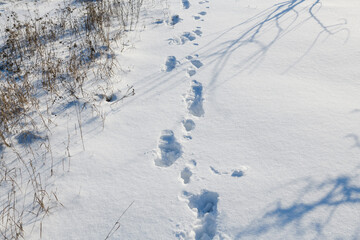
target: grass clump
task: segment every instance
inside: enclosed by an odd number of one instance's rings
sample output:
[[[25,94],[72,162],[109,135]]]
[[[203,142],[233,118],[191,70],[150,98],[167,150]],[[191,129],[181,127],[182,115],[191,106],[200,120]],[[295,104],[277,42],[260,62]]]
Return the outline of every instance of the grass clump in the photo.
[[[0,146],[1,156],[7,153],[8,159],[0,158],[0,235],[2,239],[20,239],[24,237],[24,225],[35,219],[40,219],[40,237],[42,226],[41,221],[55,205],[60,204],[55,192],[49,192],[44,185],[43,166],[51,162],[49,169],[52,177],[54,161],[52,154],[49,135],[53,120],[54,109],[59,105],[71,102],[84,102],[91,106],[95,106],[92,96],[105,95],[104,99],[110,103],[114,103],[128,96],[134,95],[134,90],[131,85],[121,97],[115,96],[112,82],[112,78],[117,62],[113,46],[124,40],[127,33],[135,29],[138,21],[143,0],[101,0],[97,1],[77,1],[61,5],[51,14],[46,14],[42,16],[29,10],[28,17],[25,22],[19,18],[15,12],[9,13],[2,29],[4,41],[0,48]],[[77,111],[78,125],[82,137],[80,106]],[[69,158],[70,133],[67,143],[66,152]],[[98,109],[94,108],[95,112],[102,113]],[[95,92],[101,90],[101,94]],[[33,196],[29,201],[29,195]]]

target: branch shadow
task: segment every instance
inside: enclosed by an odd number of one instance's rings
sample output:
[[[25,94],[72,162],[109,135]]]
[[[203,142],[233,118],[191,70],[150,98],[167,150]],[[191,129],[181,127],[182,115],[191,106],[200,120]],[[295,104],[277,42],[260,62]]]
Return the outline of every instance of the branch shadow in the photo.
[[[313,41],[303,55],[296,59],[293,63],[289,62],[289,67],[282,73],[285,73],[297,65],[311,50],[314,47],[324,34],[331,36],[344,31],[349,35],[349,30],[345,28],[346,20],[341,20],[337,23],[332,25],[326,25],[315,15],[321,8],[321,4],[320,0],[289,0],[275,4],[242,22],[220,32],[214,33],[215,37],[209,40],[207,44],[188,54],[190,55],[199,54],[199,60],[205,63],[201,71],[209,68],[212,72],[210,81],[207,87],[207,92],[225,83],[245,70],[254,71],[264,59],[271,47],[287,34],[296,30],[308,21],[313,20],[320,28],[319,33],[315,36]],[[141,94],[136,97],[126,101],[125,105],[139,98],[150,99],[157,95],[167,91],[189,80],[184,73],[187,62],[185,58],[178,59],[181,63],[178,68],[171,72],[159,72],[154,72],[135,81],[134,86]],[[235,52],[241,49],[247,49],[246,46],[253,50],[246,56],[240,55],[241,59],[237,59],[236,68],[232,76],[220,81],[219,77]],[[265,42],[262,38],[266,34],[274,34]],[[230,35],[231,40],[226,40],[226,35]]]
[[[343,206],[355,206],[360,207],[360,185],[354,183],[359,181],[358,176],[342,175],[319,183],[315,182],[310,179],[307,180],[307,186],[303,188],[298,198],[292,204],[285,206],[280,200],[272,207],[260,218],[251,223],[236,235],[236,239],[240,239],[248,237],[259,237],[271,231],[280,231],[289,226],[297,236],[301,236],[308,232],[312,232],[316,235],[315,240],[324,234],[324,229],[331,221],[336,211]],[[316,220],[309,215],[320,210],[326,210],[326,216],[322,215],[317,216]],[[310,218],[313,222],[310,224],[305,224]]]
[[[237,63],[237,70],[232,78],[245,70],[254,71],[264,59],[270,48],[280,39],[289,33],[297,29],[306,22],[313,20],[320,28],[319,32],[303,55],[293,63],[289,63],[289,67],[282,73],[285,73],[298,64],[311,50],[319,40],[324,33],[328,36],[334,35],[345,30],[348,39],[349,30],[343,27],[346,23],[345,18],[333,25],[326,25],[315,15],[322,7],[320,0],[289,0],[274,5],[251,18],[226,30],[216,38],[213,41],[221,38],[228,33],[237,36],[236,38],[219,44],[206,51],[208,53],[206,57],[210,59],[210,64],[215,64],[213,71],[213,76],[209,85],[214,85],[217,81],[221,73],[235,51],[250,44],[257,49],[253,51],[241,61]],[[269,34],[270,31],[274,31],[275,35],[269,38],[270,40],[265,41],[260,38],[265,34]],[[235,31],[241,31],[240,27],[250,25],[243,30],[240,35],[235,33]],[[307,14],[306,18],[301,20],[299,16]]]

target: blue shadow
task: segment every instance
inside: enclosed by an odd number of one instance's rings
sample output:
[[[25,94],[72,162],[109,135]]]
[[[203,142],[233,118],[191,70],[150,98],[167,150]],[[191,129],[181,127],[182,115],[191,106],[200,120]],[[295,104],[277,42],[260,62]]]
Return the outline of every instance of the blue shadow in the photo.
[[[308,54],[318,41],[320,36],[323,34],[333,35],[341,31],[349,31],[341,26],[346,25],[346,21],[331,25],[326,25],[316,16],[316,12],[320,10],[321,6],[320,0],[304,1],[306,0],[291,0],[278,3],[241,23],[234,26],[225,31],[214,39],[213,41],[221,38],[225,35],[231,33],[231,35],[238,36],[232,40],[225,41],[207,50],[207,58],[213,58],[210,62],[214,64],[213,71],[213,76],[210,85],[215,84],[218,80],[219,76],[235,51],[249,44],[257,45],[257,49],[252,52],[241,61],[237,65],[239,70],[235,72],[234,76],[245,70],[254,70],[264,58],[269,50],[278,40],[294,30],[309,20],[313,20],[320,28],[318,35],[314,36],[314,40],[305,53],[297,60],[293,63],[289,63],[289,68],[285,70],[285,73],[302,60],[303,57]],[[273,29],[275,35],[265,42],[261,39],[261,35]],[[308,15],[305,20],[298,20],[300,14],[304,15],[307,11]],[[236,31],[242,28],[240,36]],[[242,30],[246,24],[250,26]],[[205,46],[204,49],[209,47]]]
[[[304,232],[311,231],[315,231],[317,238],[321,236],[324,228],[331,220],[333,215],[338,208],[345,205],[358,205],[360,208],[360,185],[355,185],[355,178],[348,176],[340,176],[333,179],[330,179],[321,183],[316,183],[309,181],[308,185],[301,194],[300,199],[295,200],[290,206],[284,207],[281,201],[278,201],[273,208],[268,211],[259,219],[254,221],[237,234],[236,239],[240,239],[244,238],[253,237],[257,238],[271,231],[280,231],[288,226],[294,228],[294,232],[297,236],[301,236]],[[303,221],[307,216],[315,211],[322,209],[326,209],[328,216],[313,224],[311,229],[304,226]],[[315,194],[319,196],[314,201],[304,200],[308,199]]]

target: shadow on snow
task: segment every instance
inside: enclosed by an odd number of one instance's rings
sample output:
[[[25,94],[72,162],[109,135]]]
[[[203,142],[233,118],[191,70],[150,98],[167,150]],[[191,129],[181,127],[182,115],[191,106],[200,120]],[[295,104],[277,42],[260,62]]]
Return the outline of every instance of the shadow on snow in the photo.
[[[283,73],[287,72],[303,59],[317,43],[324,34],[328,37],[343,31],[349,33],[348,29],[344,28],[346,21],[345,19],[339,21],[335,24],[331,25],[324,24],[315,14],[321,9],[321,4],[320,0],[291,0],[278,3],[267,9],[244,21],[233,26],[219,34],[215,38],[208,41],[210,42],[189,55],[197,53],[199,54],[204,65],[201,69],[212,68],[212,77],[207,89],[209,90],[229,80],[223,80],[219,81],[219,76],[227,65],[233,53],[248,46],[251,51],[246,55],[240,55],[241,59],[237,59],[235,72],[233,76],[226,79],[230,79],[245,70],[251,71],[257,68],[265,57],[269,49],[280,39],[289,33],[299,28],[305,23],[311,20],[319,26],[319,33],[314,38],[308,49],[296,60],[289,63],[288,67]],[[135,83],[135,87],[142,93],[137,97],[150,98],[162,92],[167,91],[187,80],[185,76],[182,77],[178,74],[183,74],[183,71],[176,70],[171,73],[162,73],[157,72],[153,74],[145,76]],[[264,41],[261,36],[268,33],[272,34],[271,38]],[[228,34],[234,39],[229,40],[224,40]],[[179,59],[181,62],[186,59]],[[178,81],[180,77],[182,81]]]
[[[212,85],[217,81],[220,74],[228,62],[233,53],[240,48],[252,44],[257,48],[252,53],[241,61],[237,63],[238,71],[234,75],[238,74],[245,70],[254,70],[264,58],[268,51],[276,42],[287,34],[298,28],[306,22],[312,20],[319,25],[320,30],[314,40],[304,54],[297,59],[294,63],[290,63],[289,66],[283,73],[287,72],[304,58],[311,50],[319,40],[321,35],[326,34],[327,36],[334,35],[342,31],[349,32],[349,30],[343,27],[346,23],[346,19],[342,19],[339,23],[331,25],[326,25],[315,15],[322,7],[320,0],[291,0],[276,4],[243,22],[232,27],[221,34],[215,40],[220,38],[229,33],[234,34],[234,31],[239,31],[241,27],[245,27],[241,34],[233,40],[226,41],[219,44],[208,51],[207,58],[214,58],[209,62],[214,64],[213,75],[210,85]],[[261,40],[261,36],[270,30],[274,31],[275,35],[266,41]],[[307,13],[308,16],[303,20],[299,20],[300,14],[304,15]],[[251,25],[248,27],[244,26]]]
[[[278,233],[288,227],[292,228],[297,236],[301,236],[308,232],[313,232],[316,236],[315,238],[322,236],[324,228],[329,224],[333,217],[338,208],[345,206],[353,206],[360,207],[360,185],[356,185],[357,178],[344,175],[319,183],[309,181],[307,187],[305,187],[299,198],[289,205],[284,206],[284,204],[280,201],[279,201],[259,219],[254,221],[237,234],[236,239],[240,239],[248,237],[259,237],[271,231],[277,231]],[[325,209],[326,211],[324,216],[319,215],[316,219],[309,215],[316,211],[320,211]],[[311,218],[312,224],[307,222]]]

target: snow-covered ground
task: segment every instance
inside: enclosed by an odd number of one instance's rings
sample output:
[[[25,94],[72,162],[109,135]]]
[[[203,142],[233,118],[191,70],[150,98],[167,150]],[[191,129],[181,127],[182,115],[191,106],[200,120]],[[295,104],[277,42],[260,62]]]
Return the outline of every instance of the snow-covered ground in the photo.
[[[360,239],[360,67],[360,0],[226,0],[169,0],[145,5],[137,32],[130,36],[133,46],[120,54],[118,60],[122,69],[114,76],[122,79],[122,84],[134,85],[136,95],[112,104],[102,105],[106,115],[104,129],[98,120],[83,125],[84,150],[79,136],[73,138],[70,148],[71,166],[69,171],[58,161],[55,167],[55,179],[50,181],[48,188],[55,190],[61,204],[42,220],[41,239],[105,239],[110,232],[109,239],[333,239]],[[67,139],[67,117],[59,118],[59,125],[52,130],[51,139]],[[25,226],[25,239],[39,239],[39,224]],[[64,144],[53,145],[54,154],[65,151]],[[75,108],[67,111],[76,115]]]

